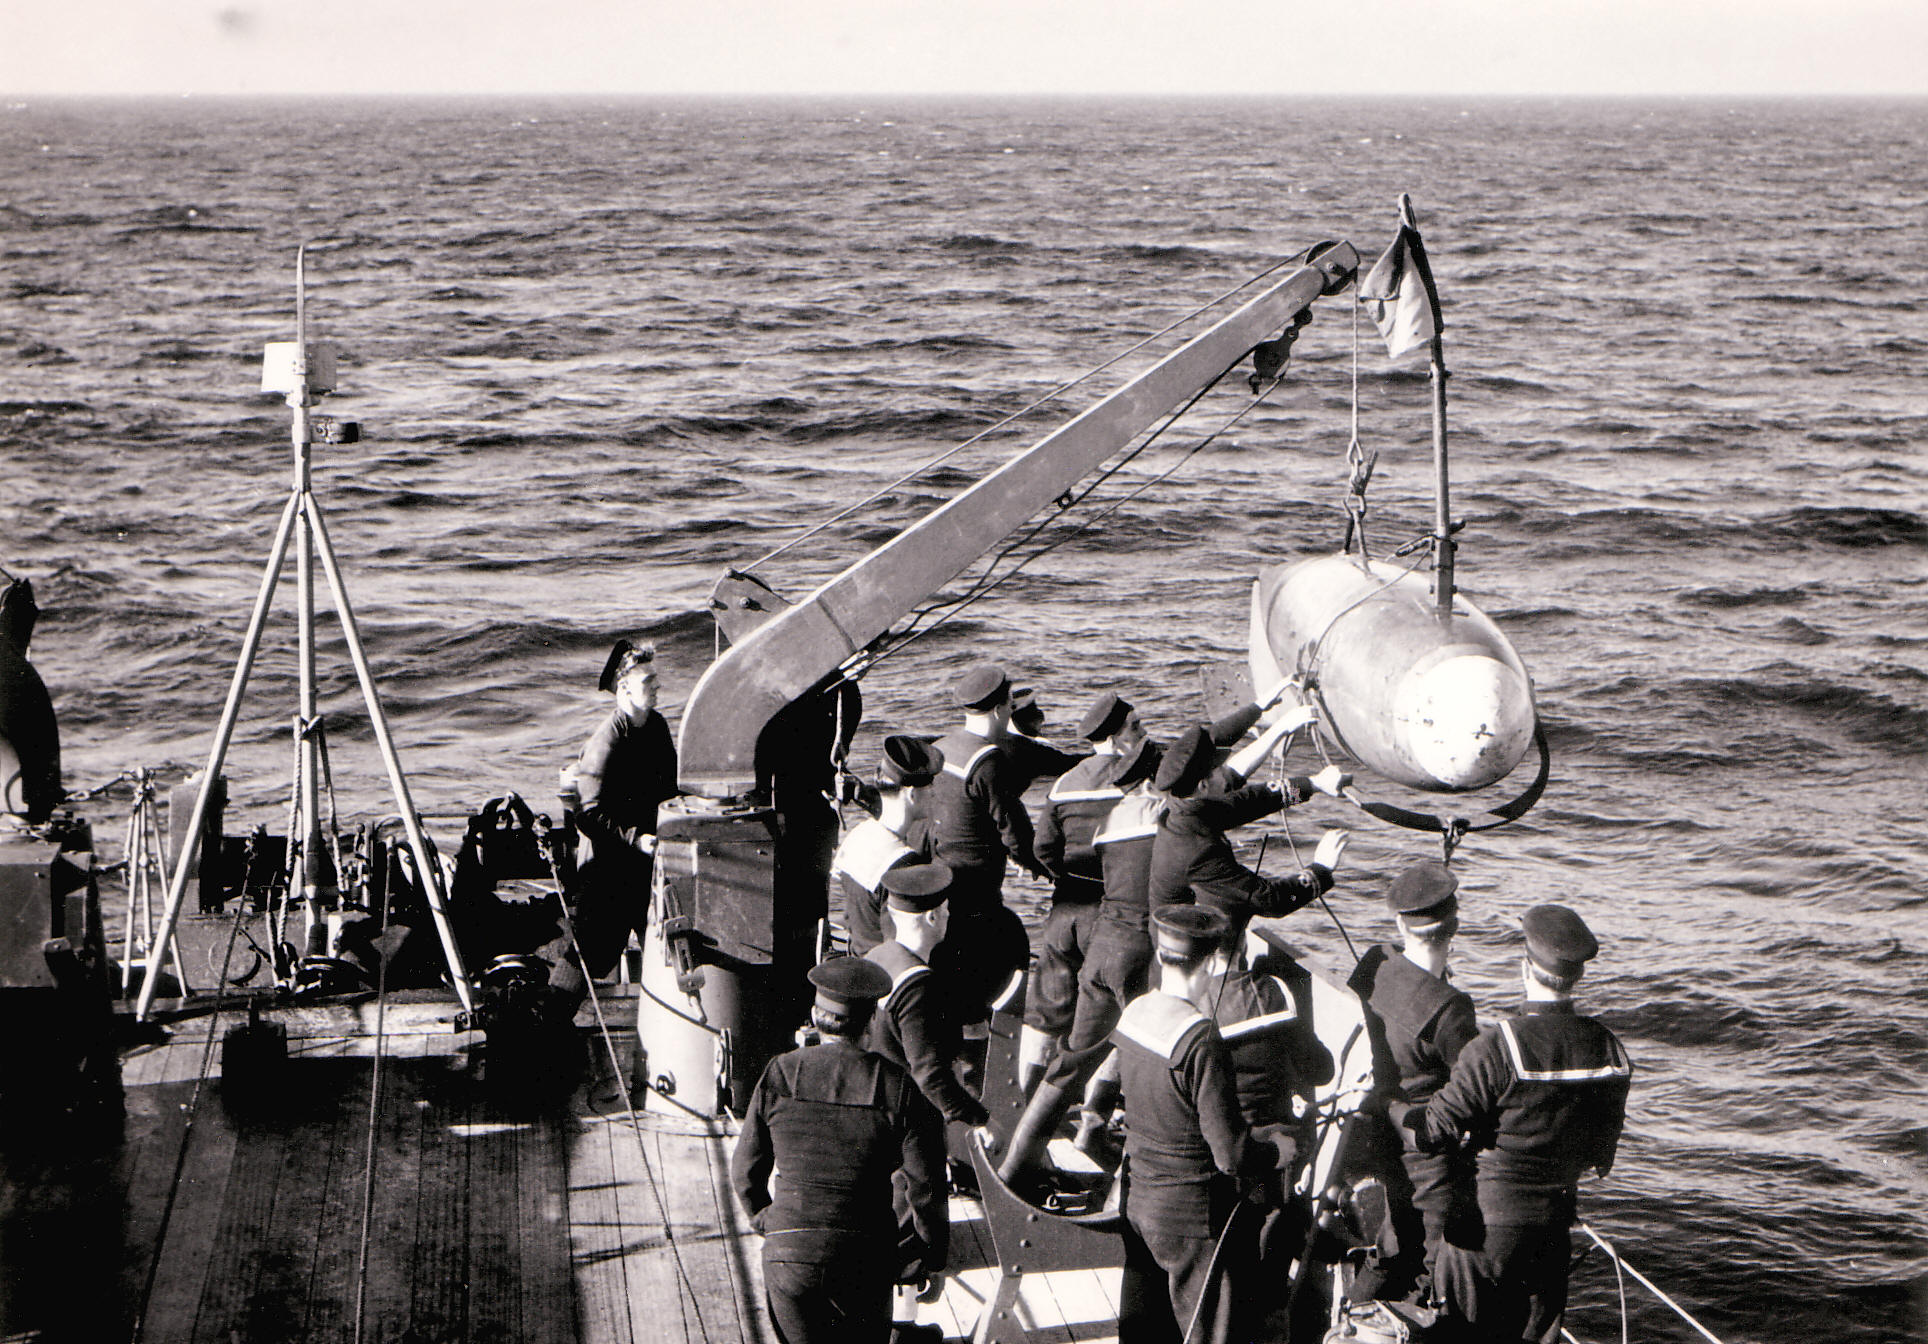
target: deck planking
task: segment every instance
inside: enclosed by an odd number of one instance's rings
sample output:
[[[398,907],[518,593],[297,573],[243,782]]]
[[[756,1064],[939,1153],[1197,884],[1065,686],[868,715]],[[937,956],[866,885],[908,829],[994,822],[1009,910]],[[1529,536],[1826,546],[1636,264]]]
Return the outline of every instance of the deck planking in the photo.
[[[761,1240],[748,1227],[728,1180],[735,1125],[667,1111],[630,1115],[598,1036],[589,1078],[570,1103],[533,1114],[490,1091],[481,1036],[455,1033],[447,1004],[424,1002],[387,1015],[378,1065],[369,1007],[307,1009],[290,1018],[290,1061],[272,1105],[239,1113],[227,1107],[218,1077],[220,1018],[175,1022],[171,1040],[124,1056],[128,1118],[120,1144],[47,1168],[12,1158],[0,1183],[0,1236],[9,1268],[0,1292],[0,1336],[258,1344],[411,1341],[535,1344],[772,1344],[761,1287]],[[1040,1342],[1114,1338],[1115,1289],[1100,1271],[1028,1278],[1019,1307]],[[953,1269],[942,1297],[917,1312],[955,1341],[969,1338],[994,1287],[990,1240],[975,1200],[953,1198]],[[119,1266],[118,1288],[80,1304],[22,1272],[36,1243],[65,1268],[82,1247]],[[634,1036],[617,1032],[615,1056],[626,1061]]]

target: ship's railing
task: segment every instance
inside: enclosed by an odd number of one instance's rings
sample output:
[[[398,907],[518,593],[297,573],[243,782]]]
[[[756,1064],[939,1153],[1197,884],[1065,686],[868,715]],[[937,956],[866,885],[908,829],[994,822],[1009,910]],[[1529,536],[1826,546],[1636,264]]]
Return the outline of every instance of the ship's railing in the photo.
[[[1588,1224],[1581,1223],[1578,1228],[1614,1262],[1620,1297],[1622,1344],[1627,1344],[1629,1337],[1629,1324],[1624,1275],[1630,1275],[1656,1298],[1712,1344],[1724,1343],[1666,1293],[1622,1257],[1612,1245]],[[1571,1344],[1581,1344],[1574,1335],[1563,1327],[1561,1336]]]

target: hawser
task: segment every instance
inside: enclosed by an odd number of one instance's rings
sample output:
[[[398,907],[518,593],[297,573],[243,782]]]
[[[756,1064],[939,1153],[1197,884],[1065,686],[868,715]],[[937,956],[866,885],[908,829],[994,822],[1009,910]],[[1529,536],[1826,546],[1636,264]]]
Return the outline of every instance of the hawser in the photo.
[[[1198,334],[926,516],[794,602],[748,570],[726,573],[710,602],[724,649],[690,693],[677,738],[679,794],[660,809],[647,933],[615,982],[559,1001],[538,948],[568,948],[577,832],[507,795],[478,811],[445,857],[414,807],[308,467],[313,443],[352,441],[359,429],[313,413],[336,379],[332,349],[311,338],[298,260],[296,340],[270,345],[262,384],[291,407],[294,476],[205,767],[170,798],[166,826],[144,771],[121,870],[131,898],[125,962],[139,994],[117,1000],[87,822],[41,797],[59,768],[49,700],[24,657],[31,599],[10,601],[0,644],[0,759],[9,769],[0,883],[14,913],[0,961],[0,995],[49,1022],[0,1083],[11,1186],[44,1193],[9,1206],[10,1282],[37,1281],[31,1243],[97,1248],[119,1266],[117,1289],[78,1302],[24,1288],[0,1303],[6,1337],[53,1337],[81,1322],[88,1338],[768,1339],[754,1240],[724,1174],[737,1122],[768,1061],[799,1039],[804,977],[826,948],[828,874],[865,676],[919,630],[933,597],[1047,510],[1061,510],[1162,433],[1160,422],[1250,362],[1252,405],[1276,389],[1314,304],[1355,290],[1397,349],[1431,350],[1438,519],[1419,559],[1404,568],[1346,550],[1262,573],[1253,586],[1249,673],[1255,687],[1290,677],[1294,693],[1270,714],[1301,713],[1316,749],[1405,787],[1453,795],[1502,783],[1538,745],[1539,777],[1480,824],[1434,817],[1351,792],[1368,813],[1458,841],[1531,808],[1547,778],[1530,675],[1503,635],[1455,585],[1438,306],[1408,203],[1397,243],[1363,281],[1350,243],[1324,242],[1195,315]],[[951,1336],[1089,1338],[1115,1308],[1119,1218],[1070,1159],[1049,1196],[1005,1182],[980,1143],[957,1145],[954,1270],[938,1300],[905,1309]],[[1283,1291],[1298,1329],[1346,1329],[1339,1292],[1373,1234],[1373,1201],[1346,1165],[1345,1122],[1372,1084],[1372,1060],[1344,968],[1320,967],[1261,919],[1250,936],[1289,965],[1296,1010],[1329,1046],[1338,1068],[1310,1105],[1321,1140],[1296,1189],[1315,1229]],[[289,550],[295,555],[299,688],[287,833],[224,835],[223,767]],[[325,805],[328,746],[315,692],[317,567],[335,605],[393,795],[394,816],[343,831]],[[1020,1000],[1008,1000],[989,1024],[982,1075],[994,1146],[1008,1143],[1025,1105],[1014,1060]],[[212,993],[189,986],[183,942],[221,968]],[[1358,522],[1371,463],[1353,462]],[[236,992],[249,958],[268,983]]]

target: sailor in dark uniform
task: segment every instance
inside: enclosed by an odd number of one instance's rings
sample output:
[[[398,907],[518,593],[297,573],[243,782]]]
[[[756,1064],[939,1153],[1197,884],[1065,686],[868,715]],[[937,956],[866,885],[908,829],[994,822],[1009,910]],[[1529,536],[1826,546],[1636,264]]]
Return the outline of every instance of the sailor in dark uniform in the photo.
[[[1133,712],[1115,693],[1108,692],[1086,713],[1078,728],[1080,736],[1094,743],[1095,751],[1055,778],[1037,817],[1035,850],[1039,859],[1053,874],[1051,905],[1040,934],[1035,975],[1027,993],[1026,1012],[1019,1052],[1020,1080],[1028,1092],[1056,1042],[1061,1040],[1072,1026],[1080,978],[1095,929],[1104,889],[1102,869],[1094,838],[1105,817],[1124,794],[1115,782],[1123,752],[1134,750],[1146,737]]]
[[[1120,1344],[1189,1340],[1193,1344],[1243,1339],[1241,1272],[1249,1263],[1249,1246],[1229,1241],[1214,1272],[1214,1251],[1239,1198],[1238,1177],[1253,1167],[1255,1155],[1240,1112],[1231,1063],[1216,1027],[1201,1007],[1212,976],[1212,958],[1228,928],[1224,915],[1203,906],[1179,906],[1155,910],[1153,921],[1161,987],[1131,1002],[1113,1034],[1126,1115],[1125,1257],[1118,1324]]]
[[[747,1109],[731,1163],[732,1184],[764,1241],[762,1252],[767,1306],[781,1344],[882,1344],[891,1334],[891,1284],[937,1279],[946,1261],[949,1231],[942,1122],[909,1075],[896,1065],[857,1046],[876,1001],[889,991],[890,976],[865,958],[839,957],[817,966],[809,975],[817,990],[811,1017],[824,1043],[778,1055],[768,1064]]]
[[[1050,877],[1035,855],[1033,827],[1020,795],[1028,781],[1005,746],[1010,716],[1010,682],[1000,667],[982,663],[963,672],[954,686],[954,700],[965,713],[964,725],[935,743],[945,762],[928,792],[934,859],[952,870],[949,933],[933,962],[948,969],[965,997],[965,1021],[983,1021],[992,1003],[1029,964],[1029,941],[1020,919],[1004,904],[1002,887],[1008,860],[1040,877]]]
[[[1042,1154],[1069,1106],[1082,1089],[1085,1103],[1076,1145],[1108,1166],[1116,1166],[1116,1154],[1103,1151],[1102,1136],[1119,1098],[1115,1071],[1100,1068],[1110,1053],[1110,1036],[1128,1004],[1146,991],[1153,954],[1147,893],[1151,848],[1164,799],[1152,792],[1150,778],[1158,759],[1158,744],[1140,733],[1133,748],[1120,759],[1111,781],[1118,794],[1093,834],[1093,847],[1099,856],[1103,890],[1095,926],[1080,973],[1072,1020],[1017,1124],[998,1173],[1008,1183]]]
[[[1089,753],[1066,751],[1053,745],[1042,736],[1047,721],[1045,712],[1036,699],[1034,687],[1017,687],[1011,691],[1011,714],[1005,745],[1015,764],[1015,773],[1025,788],[1040,780],[1058,777],[1088,759]]]
[[[1479,1339],[1504,1342],[1553,1338],[1566,1303],[1570,1228],[1576,1218],[1576,1186],[1589,1167],[1605,1175],[1612,1167],[1623,1125],[1631,1072],[1628,1056],[1608,1027],[1575,1011],[1573,989],[1599,945],[1579,915],[1562,905],[1538,905],[1521,917],[1527,955],[1522,959],[1523,1011],[1482,1033],[1462,1050],[1446,1084],[1425,1106],[1395,1113],[1395,1119],[1414,1131],[1418,1148],[1438,1152],[1469,1149],[1477,1155],[1476,1191],[1483,1230],[1451,1228],[1437,1255],[1435,1291]]]
[[[1307,867],[1287,877],[1264,878],[1239,862],[1226,832],[1323,793],[1337,797],[1351,780],[1333,765],[1310,777],[1290,777],[1283,789],[1246,783],[1251,772],[1275,749],[1286,733],[1311,721],[1312,710],[1304,708],[1280,717],[1264,734],[1220,766],[1215,748],[1203,728],[1190,728],[1164,752],[1154,783],[1169,799],[1153,848],[1150,894],[1154,906],[1195,901],[1214,906],[1226,914],[1236,936],[1255,915],[1288,915],[1332,887],[1332,870],[1344,845],[1344,832],[1330,832]]]
[[[614,693],[616,708],[585,744],[576,767],[576,785],[580,798],[576,824],[581,837],[575,898],[575,929],[587,972],[594,979],[611,973],[633,929],[640,938],[648,909],[659,805],[677,795],[677,752],[665,718],[656,709],[658,689],[654,646],[622,640],[615,645],[599,679],[598,690]]]
[[[988,1114],[981,1101],[966,1088],[955,1067],[962,1048],[962,1033],[956,1009],[958,994],[927,962],[931,952],[943,938],[948,924],[946,897],[952,874],[942,864],[915,864],[892,869],[882,877],[893,935],[864,954],[890,976],[890,987],[866,1037],[866,1047],[905,1068],[946,1121],[980,1129],[987,1124]]]
[[[851,954],[862,955],[891,935],[883,909],[886,896],[881,880],[892,868],[928,861],[930,844],[928,822],[924,819],[922,791],[931,784],[944,760],[931,743],[910,735],[892,735],[883,739],[876,788],[876,814],[847,830],[837,847],[830,866],[840,881],[845,929]]]
[[[1290,1189],[1299,1158],[1309,1153],[1311,1112],[1301,1118],[1296,1101],[1311,1102],[1316,1088],[1333,1078],[1334,1058],[1299,1013],[1291,991],[1268,959],[1248,966],[1240,937],[1233,935],[1228,922],[1227,942],[1213,961],[1213,972],[1205,991],[1208,1011],[1218,1027],[1232,1064],[1241,1112],[1256,1142],[1270,1145],[1275,1156],[1271,1192],[1277,1204]]]
[[[1374,1059],[1374,1102],[1359,1121],[1372,1142],[1389,1197],[1391,1228],[1381,1231],[1379,1263],[1354,1280],[1353,1300],[1400,1299],[1415,1291],[1421,1269],[1430,1271],[1449,1222],[1464,1219],[1472,1212],[1472,1166],[1457,1155],[1425,1153],[1413,1146],[1411,1130],[1386,1124],[1379,1114],[1395,1103],[1424,1107],[1446,1082],[1463,1049],[1478,1033],[1473,1000],[1448,982],[1447,959],[1459,922],[1456,877],[1443,861],[1428,859],[1409,864],[1389,885],[1386,900],[1403,940],[1370,948],[1347,983],[1361,1001]]]
[[[15,817],[20,823],[37,824],[46,821],[65,799],[56,712],[45,684],[26,656],[38,614],[30,580],[0,573],[8,581],[0,589],[0,818]]]

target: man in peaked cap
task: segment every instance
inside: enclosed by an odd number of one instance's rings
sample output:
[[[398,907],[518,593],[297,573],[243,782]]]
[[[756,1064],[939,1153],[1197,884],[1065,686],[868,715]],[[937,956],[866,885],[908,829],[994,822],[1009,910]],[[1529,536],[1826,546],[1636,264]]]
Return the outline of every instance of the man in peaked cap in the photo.
[[[1007,859],[1040,876],[1047,876],[1035,858],[1033,829],[1020,799],[1025,780],[1018,779],[1014,758],[1004,747],[1010,733],[1011,704],[1009,679],[998,665],[986,663],[967,668],[952,685],[953,701],[966,715],[962,727],[936,741],[945,766],[933,785],[932,818],[937,857],[953,869],[958,914],[1002,900],[1001,886]]]
[[[1476,1150],[1476,1195],[1484,1231],[1449,1227],[1435,1263],[1435,1294],[1483,1340],[1547,1339],[1557,1330],[1566,1302],[1570,1227],[1575,1220],[1577,1181],[1589,1167],[1605,1175],[1612,1166],[1623,1125],[1632,1064],[1609,1028],[1574,1009],[1573,990],[1599,945],[1580,915],[1562,905],[1537,905],[1520,920],[1527,951],[1520,965],[1525,1002],[1520,1013],[1483,1032],[1462,1050],[1447,1082],[1425,1106],[1394,1112],[1394,1119],[1413,1130],[1418,1148],[1443,1153],[1468,1145]]]
[[[866,957],[889,975],[889,990],[867,1036],[867,1047],[907,1069],[927,1098],[948,1121],[980,1129],[989,1121],[985,1107],[962,1083],[955,1068],[963,1043],[956,988],[928,963],[931,952],[944,937],[948,923],[946,899],[952,876],[946,865],[932,863],[892,868],[883,879],[893,936],[870,949]]]
[[[1430,1271],[1448,1225],[1472,1214],[1472,1168],[1460,1155],[1425,1153],[1416,1147],[1410,1130],[1385,1123],[1377,1113],[1395,1104],[1424,1107],[1445,1084],[1461,1052],[1478,1034],[1471,997],[1449,984],[1447,965],[1452,939],[1459,926],[1458,879],[1444,862],[1427,858],[1405,866],[1388,887],[1386,899],[1402,941],[1378,945],[1364,954],[1348,983],[1361,1002],[1374,1060],[1373,1106],[1368,1107],[1371,1142],[1388,1196],[1390,1225],[1381,1229],[1378,1263],[1354,1280],[1353,1300],[1398,1299],[1416,1290],[1421,1269]]]
[[[1250,1262],[1250,1246],[1228,1244],[1213,1275],[1214,1250],[1238,1201],[1238,1175],[1271,1162],[1257,1161],[1240,1112],[1230,1059],[1216,1027],[1202,1008],[1212,976],[1212,960],[1230,926],[1223,914],[1204,906],[1184,905],[1157,909],[1151,917],[1161,985],[1128,1005],[1113,1034],[1126,1116],[1125,1266],[1120,1295],[1120,1340],[1189,1338],[1192,1342],[1240,1339],[1241,1273]]]
[[[882,740],[876,786],[876,814],[847,830],[837,847],[830,865],[841,886],[844,923],[851,953],[861,956],[888,937],[883,878],[892,868],[927,861],[931,844],[928,823],[923,814],[924,792],[943,766],[943,757],[929,741],[911,735],[890,735]]]
[[[842,1344],[855,1339],[882,1343],[891,1333],[891,1284],[936,1278],[946,1262],[949,1228],[942,1121],[903,1068],[858,1046],[877,1001],[890,991],[890,975],[864,958],[839,957],[815,967],[808,977],[817,990],[811,1016],[823,1043],[778,1055],[767,1066],[749,1104],[732,1158],[732,1182],[757,1231],[762,1233],[766,1302],[777,1338],[785,1344]]]
[[[936,741],[945,762],[929,792],[933,858],[951,869],[949,934],[937,961],[952,970],[953,982],[965,996],[965,1022],[983,1021],[993,1000],[1029,962],[1029,943],[1021,922],[1004,904],[1002,887],[1008,860],[1041,877],[1050,876],[1035,856],[1033,826],[1021,799],[1028,780],[1008,743],[1011,706],[1009,678],[997,664],[982,663],[965,670],[953,685],[953,701],[966,715],[960,728]]]
[[[640,937],[647,914],[659,805],[677,795],[677,754],[666,720],[656,708],[658,689],[654,646],[618,640],[599,675],[598,689],[614,694],[615,708],[585,744],[574,771],[580,800],[575,821],[583,842],[578,857],[575,923],[587,974],[595,979],[609,974],[633,929]]]

